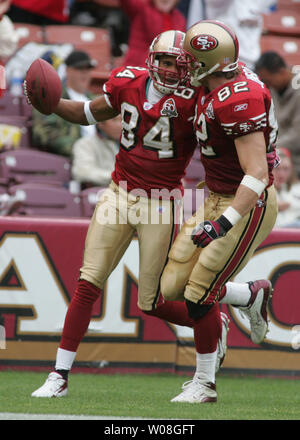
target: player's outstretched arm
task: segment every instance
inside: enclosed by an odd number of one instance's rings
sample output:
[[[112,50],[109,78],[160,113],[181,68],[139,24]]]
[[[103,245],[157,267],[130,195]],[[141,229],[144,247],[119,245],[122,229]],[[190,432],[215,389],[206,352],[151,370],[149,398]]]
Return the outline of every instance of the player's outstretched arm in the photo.
[[[62,86],[60,78],[53,66],[41,58],[37,58],[30,66],[26,74],[24,82],[24,93],[29,104],[33,105],[41,113],[47,115],[54,113],[66,120],[72,123],[83,125],[95,124],[99,121],[103,121],[112,118],[119,113],[113,109],[107,103],[103,95],[85,103],[64,99],[62,97]]]
[[[83,125],[87,125],[112,118],[116,116],[118,112],[111,108],[106,102],[104,96],[100,96],[89,102],[89,110],[86,103],[61,98],[57,107],[55,108],[54,113],[66,120],[72,123]],[[92,118],[94,120],[92,123]]]

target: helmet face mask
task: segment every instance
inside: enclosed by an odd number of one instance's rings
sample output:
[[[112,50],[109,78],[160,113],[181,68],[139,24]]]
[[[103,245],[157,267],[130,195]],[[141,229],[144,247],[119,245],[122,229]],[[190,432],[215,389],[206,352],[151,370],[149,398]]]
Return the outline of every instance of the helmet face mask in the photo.
[[[208,20],[203,20],[193,25],[187,30],[181,56],[179,57],[178,62],[181,68],[185,68],[188,73],[191,85],[198,86],[205,82],[205,78],[215,72],[228,72],[236,70],[238,66],[238,54],[239,48],[238,41],[233,31],[224,24],[218,21]]]
[[[154,83],[156,88],[163,94],[169,94],[174,92],[178,87],[184,78],[186,71],[177,65],[177,59],[180,55],[185,34],[183,32],[170,30],[172,31],[167,31],[160,34],[154,39],[149,49],[149,54],[146,63],[148,67],[149,74]],[[169,58],[169,62],[170,68],[164,67],[162,65],[164,60],[168,61]]]

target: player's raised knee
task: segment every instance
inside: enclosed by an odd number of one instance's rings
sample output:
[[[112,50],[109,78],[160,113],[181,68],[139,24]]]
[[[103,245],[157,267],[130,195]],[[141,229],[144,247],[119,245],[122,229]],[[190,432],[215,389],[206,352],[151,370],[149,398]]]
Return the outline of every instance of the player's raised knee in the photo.
[[[184,279],[180,276],[180,272],[178,270],[178,264],[172,261],[167,264],[164,270],[163,274],[161,278],[161,292],[163,296],[166,300],[178,300],[183,299],[183,295],[184,289],[186,283],[186,279]]]

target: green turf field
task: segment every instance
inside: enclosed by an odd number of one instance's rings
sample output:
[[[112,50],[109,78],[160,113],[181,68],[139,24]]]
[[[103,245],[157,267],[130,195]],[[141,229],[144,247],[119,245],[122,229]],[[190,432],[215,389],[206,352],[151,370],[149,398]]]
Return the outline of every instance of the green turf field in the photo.
[[[218,404],[192,404],[170,403],[170,399],[180,392],[181,385],[188,377],[169,374],[141,375],[137,374],[123,375],[83,374],[73,373],[69,380],[69,392],[67,397],[52,399],[31,398],[30,393],[44,382],[48,373],[4,371],[0,373],[0,412],[55,414],[99,415],[106,416],[137,418],[173,419],[244,420],[268,420],[272,419],[289,420],[300,420],[300,380],[261,378],[242,376],[233,377],[219,374],[217,381],[218,399]]]

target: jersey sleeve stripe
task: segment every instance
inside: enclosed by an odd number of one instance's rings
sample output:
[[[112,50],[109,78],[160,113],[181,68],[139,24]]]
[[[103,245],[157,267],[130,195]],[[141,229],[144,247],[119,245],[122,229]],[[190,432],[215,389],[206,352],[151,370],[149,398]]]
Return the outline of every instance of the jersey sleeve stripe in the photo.
[[[106,102],[109,107],[113,108],[113,107],[110,101],[109,97],[109,93],[107,91],[106,84],[103,85],[104,97]]]
[[[261,118],[265,118],[266,116],[266,112],[265,112],[260,115],[253,117],[251,117],[252,120],[256,120]]]

